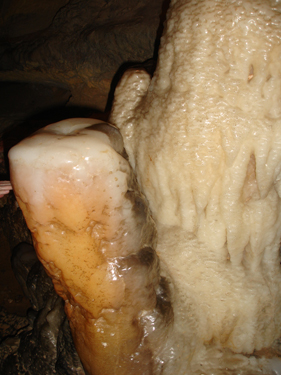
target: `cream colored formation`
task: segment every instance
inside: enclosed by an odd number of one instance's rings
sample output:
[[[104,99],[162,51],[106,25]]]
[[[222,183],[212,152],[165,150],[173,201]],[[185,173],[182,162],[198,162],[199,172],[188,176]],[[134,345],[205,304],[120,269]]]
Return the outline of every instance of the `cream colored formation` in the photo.
[[[171,2],[166,30],[162,39],[157,69],[151,81],[146,72],[127,72],[116,91],[111,121],[120,128],[129,159],[137,175],[142,190],[148,199],[157,226],[158,238],[157,252],[161,261],[161,269],[175,287],[174,297],[175,328],[192,347],[201,342],[207,344],[211,342],[235,352],[252,353],[254,349],[270,346],[273,340],[281,335],[281,284],[279,247],[281,230],[280,203],[281,133],[281,3],[277,1],[178,1]],[[187,332],[182,335],[183,326]]]
[[[120,129],[130,163],[117,153],[122,153],[122,140],[114,129],[114,137],[89,128],[94,120],[76,120],[51,126],[13,149],[10,154],[13,187],[35,240],[38,253],[53,278],[58,291],[65,299],[75,341],[85,367],[92,374],[135,374],[140,367],[139,374],[223,374],[236,372],[240,374],[270,374],[270,365],[277,368],[280,364],[278,358],[270,362],[250,356],[254,351],[270,346],[281,335],[281,280],[279,251],[281,230],[281,2],[272,0],[242,1],[209,0],[201,1],[172,0],[160,49],[158,65],[152,81],[146,71],[127,71],[117,87],[110,120]],[[152,256],[154,266],[141,267],[138,260],[132,263],[133,274],[120,272],[121,259],[140,259],[141,248],[150,248],[148,259]],[[139,189],[147,199],[157,231],[157,245],[149,212],[135,214],[134,203],[136,196],[145,202]],[[102,315],[108,325],[108,333],[104,342],[96,323]],[[55,152],[52,143],[54,139],[62,145],[66,145]],[[110,340],[112,335],[117,323],[119,340]],[[129,163],[135,172],[139,187],[134,183]],[[127,191],[135,191],[133,200],[128,198]],[[61,140],[65,125],[68,136]],[[111,312],[105,319],[103,310]],[[97,363],[91,356],[102,359]],[[160,265],[153,250],[155,246]]]

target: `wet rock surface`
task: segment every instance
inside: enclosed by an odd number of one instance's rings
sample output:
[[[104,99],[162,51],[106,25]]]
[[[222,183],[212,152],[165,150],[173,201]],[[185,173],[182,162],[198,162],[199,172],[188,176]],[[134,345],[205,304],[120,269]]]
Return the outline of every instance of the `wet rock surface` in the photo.
[[[35,375],[40,374],[75,374],[83,375],[85,374],[73,343],[68,323],[64,311],[64,302],[55,292],[51,280],[45,272],[42,265],[36,258],[35,251],[31,245],[24,243],[17,246],[13,252],[12,263],[14,271],[17,273],[17,278],[30,299],[32,307],[28,312],[27,317],[19,317],[14,314],[9,314],[1,308],[0,315],[1,328],[0,349],[0,373],[10,375],[23,374]]]

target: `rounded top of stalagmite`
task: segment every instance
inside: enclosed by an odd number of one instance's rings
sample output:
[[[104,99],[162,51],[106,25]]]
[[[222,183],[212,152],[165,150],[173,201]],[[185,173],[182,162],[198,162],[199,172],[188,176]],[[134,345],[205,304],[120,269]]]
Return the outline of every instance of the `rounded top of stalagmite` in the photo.
[[[51,167],[63,164],[71,163],[75,160],[81,162],[81,157],[86,162],[89,158],[98,157],[98,152],[117,152],[121,154],[123,150],[123,141],[118,129],[114,126],[96,119],[76,118],[71,118],[46,126],[22,141],[10,150],[9,155],[9,159],[18,163],[33,163],[34,167],[42,165]]]
[[[34,202],[42,201],[45,189],[50,183],[51,176],[56,175],[56,178],[67,182],[71,188],[83,189],[90,188],[93,184],[93,175],[103,175],[108,169],[113,173],[121,168],[125,171],[129,168],[127,162],[121,155],[123,151],[123,143],[122,138],[117,128],[99,120],[79,118],[65,120],[46,126],[22,141],[9,151],[10,171],[12,185],[24,198],[32,191]],[[19,186],[14,186],[17,180],[21,182]],[[37,174],[33,178],[33,171],[37,170]],[[13,173],[17,173],[20,177],[15,178]]]
[[[128,175],[130,169],[127,161],[122,157],[123,145],[121,136],[117,128],[99,120],[74,118],[61,121],[44,127],[12,148],[9,153],[11,181],[17,198],[22,202],[29,201],[32,211],[36,210],[41,223],[51,220],[52,215],[47,209],[58,204],[66,214],[62,214],[62,220],[69,222],[74,213],[76,223],[80,222],[80,217],[78,213],[94,200],[99,191],[101,184],[97,181],[107,181],[108,187],[119,186],[118,192],[122,195],[124,190],[126,191]],[[111,203],[119,199],[117,194],[111,194]],[[41,213],[42,207],[46,208]]]

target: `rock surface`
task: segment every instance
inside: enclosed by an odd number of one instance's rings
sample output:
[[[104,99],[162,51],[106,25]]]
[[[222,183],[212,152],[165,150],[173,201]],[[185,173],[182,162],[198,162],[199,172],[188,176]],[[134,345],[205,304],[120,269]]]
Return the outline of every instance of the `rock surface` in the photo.
[[[62,0],[55,2],[54,0],[39,4],[33,0],[14,0],[12,1],[3,1],[1,6],[0,33],[0,80],[25,81],[54,84],[66,89],[70,89],[72,94],[71,103],[77,105],[86,105],[104,110],[112,78],[121,65],[125,63],[141,62],[153,57],[156,39],[156,46],[161,32],[159,25],[162,23],[168,1],[158,0],[123,1],[117,0]]]
[[[58,374],[62,375],[70,374],[83,375],[85,374],[74,346],[69,327],[64,311],[64,304],[62,299],[56,294],[51,280],[44,271],[43,267],[36,257],[34,249],[29,245],[23,243],[16,247],[13,253],[13,268],[23,288],[30,299],[32,306],[28,313],[27,318],[22,317],[12,314],[8,314],[2,308],[0,311],[0,323],[1,327],[0,346],[0,373],[8,375],[19,375]],[[2,327],[6,327],[5,332]]]

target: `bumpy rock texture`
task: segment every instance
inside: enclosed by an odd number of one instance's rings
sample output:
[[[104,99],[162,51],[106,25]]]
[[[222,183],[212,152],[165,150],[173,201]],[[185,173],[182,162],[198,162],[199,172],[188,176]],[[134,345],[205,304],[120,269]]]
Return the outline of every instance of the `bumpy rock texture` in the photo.
[[[183,374],[183,362],[196,373],[206,365],[210,369],[215,357],[214,353],[209,357],[208,352],[217,347],[239,353],[249,353],[270,345],[281,333],[281,277],[280,266],[281,204],[280,174],[281,168],[280,72],[281,28],[280,3],[273,1],[196,1],[174,0],[168,13],[168,19],[159,54],[158,66],[152,79],[143,71],[127,71],[116,91],[111,121],[120,128],[129,160],[136,173],[140,185],[148,200],[157,227],[158,237],[157,251],[162,272],[173,286],[174,332],[169,346],[174,349],[174,373]],[[164,362],[169,362],[171,354],[163,351]]]

